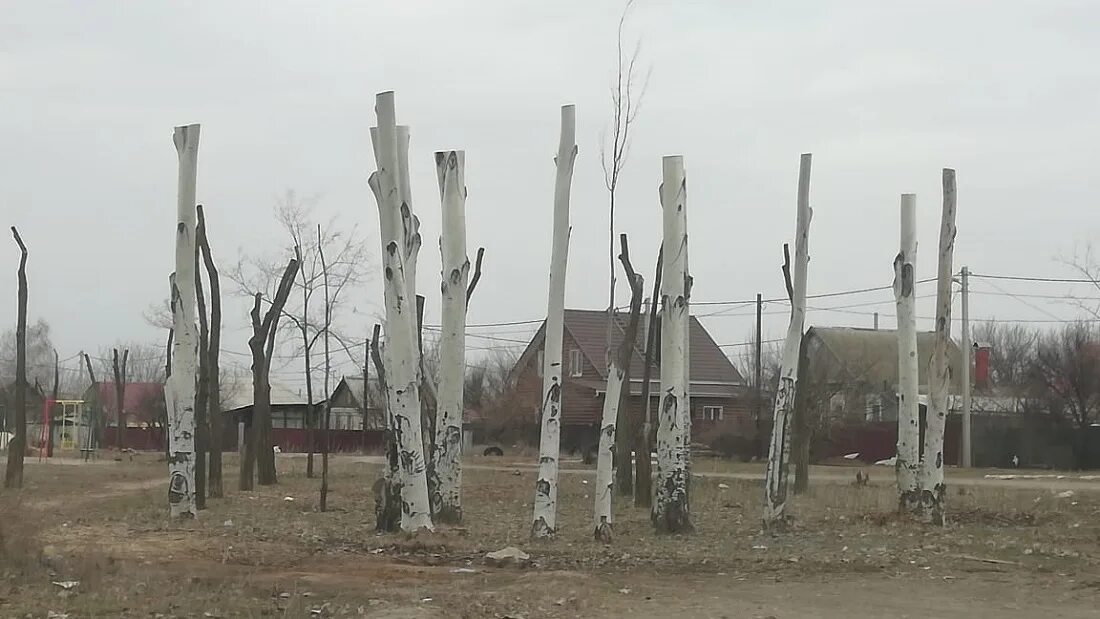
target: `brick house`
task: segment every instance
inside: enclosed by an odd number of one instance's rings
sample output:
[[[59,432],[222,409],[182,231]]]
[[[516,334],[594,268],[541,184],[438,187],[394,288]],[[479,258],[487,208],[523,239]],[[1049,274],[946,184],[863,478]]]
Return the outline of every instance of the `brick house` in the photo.
[[[607,383],[606,341],[607,337],[607,315],[605,311],[566,309],[563,339],[562,446],[565,450],[589,449],[597,440]],[[755,431],[749,396],[745,393],[743,378],[694,315],[690,320],[689,343],[690,398],[693,442],[707,443],[723,433],[752,438]],[[532,425],[537,425],[542,394],[542,365],[545,322],[527,346],[510,374],[518,414],[529,415]],[[641,395],[644,360],[645,317],[635,343],[629,378],[630,386],[626,407],[639,428],[646,413]],[[660,358],[654,361],[651,377],[650,404],[655,415],[660,393]],[[626,316],[619,314],[612,330],[612,349],[617,349],[624,335]]]

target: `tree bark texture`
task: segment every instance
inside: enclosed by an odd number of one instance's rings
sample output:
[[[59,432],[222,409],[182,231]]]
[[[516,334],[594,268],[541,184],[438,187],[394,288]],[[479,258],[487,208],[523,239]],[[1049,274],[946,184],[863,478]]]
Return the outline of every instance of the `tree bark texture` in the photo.
[[[785,338],[778,385],[773,410],[773,426],[766,471],[763,521],[765,528],[772,529],[784,526],[786,517],[785,510],[788,493],[790,438],[790,432],[796,396],[801,340],[804,327],[808,262],[808,238],[812,212],[809,205],[809,191],[811,164],[811,154],[801,155],[798,186],[795,247],[793,274],[787,279],[791,302],[791,317]]]
[[[222,472],[222,443],[223,424],[220,395],[220,373],[219,368],[221,324],[221,301],[219,273],[213,260],[206,229],[203,207],[197,206],[197,238],[208,277],[210,296],[209,333],[208,350],[202,361],[208,367],[207,382],[207,402],[209,434],[208,445],[208,497],[221,499],[224,495]]]
[[[657,486],[652,518],[656,531],[663,533],[679,533],[693,531],[688,500],[689,475],[687,447],[690,443],[689,428],[685,422],[685,409],[689,410],[687,375],[687,334],[690,319],[687,253],[688,241],[686,227],[686,180],[682,156],[667,156],[663,158],[663,180],[660,190],[663,219],[663,267],[661,301],[661,398],[658,413],[656,448],[657,456]]]
[[[898,364],[898,433],[896,457],[896,473],[898,493],[898,508],[900,513],[915,513],[920,503],[919,479],[920,475],[920,438],[918,393],[919,383],[919,363],[915,306],[915,273],[917,254],[916,221],[916,195],[904,193],[901,197],[900,218],[900,249],[894,261],[894,280],[893,287],[897,310]]]
[[[415,293],[413,288],[415,272],[406,270],[415,260],[420,244],[417,220],[412,215],[407,195],[401,196],[401,174],[399,166],[399,133],[396,125],[393,92],[383,92],[376,96],[377,124],[375,150],[378,169],[368,179],[379,210],[384,278],[387,394],[393,423],[392,427],[399,452],[401,495],[401,529],[406,532],[433,528],[427,486],[425,452],[421,429],[420,366],[416,333]]]
[[[470,269],[466,246],[465,204],[466,188],[464,179],[465,161],[464,151],[435,152],[436,169],[441,199],[443,233],[440,242],[443,266],[441,287],[442,305],[442,331],[440,343],[441,373],[438,392],[435,446],[433,454],[436,482],[436,517],[439,522],[454,524],[462,521],[461,483],[462,479],[461,459],[464,400],[466,311]]]
[[[395,532],[399,530],[401,514],[400,506],[401,492],[401,480],[399,451],[396,443],[388,401],[385,366],[380,341],[380,325],[375,324],[370,345],[371,359],[375,367],[380,392],[383,396],[381,404],[386,425],[384,436],[385,462],[381,477],[375,482],[374,491],[376,519],[376,530],[382,532]]]
[[[26,448],[26,388],[27,384],[26,369],[26,349],[28,286],[26,271],[28,251],[16,227],[11,226],[13,237],[21,252],[17,276],[16,370],[15,394],[14,403],[12,437],[9,442],[7,464],[5,471],[5,488],[21,488],[23,483],[24,459]]]
[[[643,370],[641,393],[644,421],[636,442],[635,455],[636,478],[635,483],[635,507],[652,508],[653,485],[651,456],[655,438],[653,434],[651,386],[652,372],[658,344],[657,339],[659,298],[662,283],[663,255],[659,247],[648,320],[646,325],[645,366]]]
[[[195,440],[195,480],[196,508],[202,510],[206,508],[206,491],[207,459],[206,454],[208,435],[207,425],[208,413],[208,392],[209,369],[207,362],[209,349],[209,327],[200,260],[201,260],[201,245],[198,241],[200,233],[196,223],[195,276],[195,286],[199,329],[198,372],[195,406],[196,435]]]
[[[949,360],[949,351],[951,340],[951,290],[953,271],[953,253],[956,234],[956,190],[955,171],[951,169],[942,169],[943,205],[939,245],[935,332],[934,346],[929,375],[929,405],[927,413],[921,474],[921,517],[924,522],[939,525],[945,524],[946,496],[943,450],[951,371]]]
[[[534,499],[532,536],[536,538],[551,537],[556,531],[558,464],[560,450],[562,377],[562,354],[564,323],[565,286],[570,229],[569,222],[569,206],[572,178],[577,151],[575,136],[575,105],[566,105],[561,107],[561,128],[558,151],[555,161],[556,169],[552,233],[552,243],[547,316],[545,328],[543,385],[540,411],[541,425],[539,467]]]
[[[173,327],[175,335],[173,346],[174,370],[169,380],[172,406],[168,411],[169,439],[169,514],[175,518],[192,518],[196,515],[194,458],[195,454],[195,407],[198,337],[195,321],[195,240],[197,161],[200,125],[194,124],[175,128],[174,143],[179,157],[175,262],[176,283],[173,293]]]
[[[614,491],[614,472],[617,423],[629,392],[629,377],[637,334],[643,291],[643,278],[634,271],[630,260],[626,233],[620,236],[621,250],[619,257],[631,289],[630,312],[622,340],[608,367],[608,379],[603,408],[597,464],[594,515],[594,539],[610,544],[613,534],[613,514],[612,503]],[[619,458],[617,463],[620,468],[631,472],[630,456]],[[629,433],[623,443],[630,445]]]

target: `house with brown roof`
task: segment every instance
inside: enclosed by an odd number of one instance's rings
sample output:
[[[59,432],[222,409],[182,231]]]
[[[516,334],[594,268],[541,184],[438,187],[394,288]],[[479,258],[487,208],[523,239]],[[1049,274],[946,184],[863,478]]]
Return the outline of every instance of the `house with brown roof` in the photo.
[[[571,450],[588,448],[596,441],[607,387],[607,361],[606,348],[608,331],[607,312],[600,310],[566,309],[564,317],[562,407],[562,447]],[[731,434],[752,438],[755,429],[742,377],[696,317],[690,318],[689,341],[690,397],[693,441],[706,443],[719,434]],[[517,414],[529,415],[533,424],[538,423],[542,393],[542,363],[545,334],[545,321],[521,355],[511,373],[511,379],[517,402]],[[645,414],[645,404],[641,396],[645,361],[644,350],[645,327],[643,323],[637,335],[629,377],[629,397],[625,406],[639,428]],[[660,393],[660,358],[654,360],[651,376],[650,405],[655,415]],[[618,315],[612,327],[612,349],[616,351],[625,334],[626,316]]]

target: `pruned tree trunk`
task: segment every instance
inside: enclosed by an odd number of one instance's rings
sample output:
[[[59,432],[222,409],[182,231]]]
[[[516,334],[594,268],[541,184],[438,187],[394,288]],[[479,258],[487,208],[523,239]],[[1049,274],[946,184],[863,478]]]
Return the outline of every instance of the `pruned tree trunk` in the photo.
[[[953,271],[953,253],[956,234],[956,191],[955,170],[946,168],[942,171],[943,205],[939,244],[935,332],[934,346],[929,375],[929,404],[927,413],[921,476],[921,517],[924,522],[939,525],[945,524],[946,490],[944,471],[944,438],[951,373],[949,354],[951,339],[951,290]]]
[[[209,369],[207,360],[209,349],[209,327],[202,275],[200,267],[201,249],[198,239],[200,234],[197,223],[196,228],[195,270],[195,284],[199,329],[199,350],[198,355],[199,363],[195,405],[195,419],[196,425],[195,450],[196,508],[202,510],[206,508],[206,463],[208,404],[208,387]]]
[[[894,278],[893,287],[897,310],[898,362],[898,432],[896,458],[896,473],[898,493],[898,508],[900,513],[915,513],[920,506],[920,436],[918,390],[919,380],[919,363],[915,306],[915,273],[917,253],[916,222],[916,196],[912,194],[902,194],[900,212],[900,249],[894,261]]]
[[[785,510],[788,492],[790,429],[796,396],[801,340],[804,327],[808,262],[808,237],[812,212],[809,205],[809,189],[811,165],[811,154],[801,155],[798,186],[795,247],[795,257],[792,276],[788,264],[784,264],[784,274],[791,303],[791,316],[786,336],[781,360],[780,373],[773,410],[773,425],[766,472],[763,522],[766,529],[775,529],[785,527],[786,517]]]
[[[401,489],[401,478],[398,447],[396,443],[392,416],[389,409],[385,367],[380,340],[381,326],[374,325],[370,347],[371,359],[375,366],[379,388],[382,397],[381,406],[386,426],[384,437],[385,462],[382,475],[374,484],[374,490],[376,521],[376,530],[382,532],[395,532],[399,530],[401,513],[400,505]]]
[[[320,227],[318,224],[318,253],[322,268],[324,295],[324,336],[323,341],[325,362],[324,385],[325,400],[322,427],[323,431],[322,454],[322,476],[319,500],[319,510],[323,512],[327,511],[329,460],[329,454],[331,447],[330,429],[331,413],[331,398],[327,396],[329,392],[331,368],[330,343],[331,314],[332,310],[328,267],[325,257]]]
[[[26,267],[28,251],[16,227],[11,226],[13,237],[21,252],[18,270],[16,346],[16,366],[14,410],[11,418],[13,422],[12,437],[9,441],[7,463],[5,471],[5,488],[22,488],[26,445],[26,388],[27,384],[26,369],[26,345],[28,290]]]
[[[653,485],[651,456],[655,440],[651,396],[652,370],[659,345],[657,341],[659,297],[662,283],[663,255],[659,247],[654,276],[653,292],[648,310],[649,314],[646,327],[645,362],[642,379],[641,397],[644,414],[644,421],[636,442],[635,455],[636,478],[635,483],[635,507],[652,508]]]
[[[120,365],[119,351],[116,347],[113,351],[113,370],[115,383],[116,427],[116,441],[117,447],[120,451],[124,449],[124,442],[125,430],[127,426],[126,417],[126,413],[124,405],[124,397],[127,378],[127,372],[126,368],[128,355],[128,349],[124,350]]]
[[[608,380],[603,408],[596,476],[594,522],[594,539],[610,544],[613,534],[613,521],[612,498],[614,491],[613,470],[617,420],[629,393],[629,377],[640,317],[643,291],[643,277],[635,272],[630,261],[626,233],[620,236],[621,250],[619,257],[631,289],[630,312],[620,345],[608,368]],[[631,468],[629,457],[618,459],[617,465],[629,472]],[[630,440],[623,440],[628,445]]]
[[[577,150],[575,139],[575,105],[566,105],[561,107],[561,128],[558,152],[555,159],[556,173],[552,232],[553,236],[549,283],[548,306],[544,342],[544,363],[542,397],[540,409],[541,428],[539,466],[534,499],[532,536],[536,538],[551,537],[556,531],[558,464],[560,448],[562,377],[562,354],[564,323],[565,284],[570,231],[569,220],[569,205],[572,177]]]
[[[813,425],[810,418],[809,404],[805,388],[796,389],[795,403],[792,415],[791,462],[794,466],[794,482],[791,486],[793,494],[798,495],[805,493],[809,486],[810,449],[813,438]],[[805,381],[808,362],[805,347],[800,346],[799,361],[799,381]]]
[[[220,394],[220,381],[219,362],[221,323],[221,302],[219,273],[213,260],[206,229],[203,207],[197,206],[197,239],[208,276],[210,295],[209,334],[207,351],[202,361],[208,369],[206,380],[209,438],[207,443],[209,455],[207,493],[210,498],[222,498],[224,494],[222,471],[222,443],[223,425]]]
[[[87,438],[82,443],[85,450],[84,455],[85,462],[90,460],[101,441],[100,430],[100,415],[97,414],[97,407],[90,407],[86,427]],[[90,384],[94,387],[98,384],[90,361],[90,357],[83,351],[79,354],[83,359],[85,367],[88,373]],[[165,410],[171,410],[170,407]]]
[[[426,298],[422,295],[416,295],[416,334],[417,358],[419,366],[421,405],[421,439],[424,450],[425,466],[425,477],[429,500],[429,507],[433,520],[438,509],[437,498],[438,478],[436,474],[434,463],[435,451],[435,434],[438,400],[433,382],[428,374],[423,353],[423,326]]]
[[[172,353],[174,345],[174,328],[169,328],[168,333],[165,352],[165,383],[164,387],[165,409],[165,418],[160,420],[165,460],[167,463],[171,458],[167,412],[174,410],[174,402],[170,378],[172,374]],[[171,312],[174,313],[176,279],[174,272],[169,275],[169,295]],[[90,363],[85,354],[86,362]],[[92,371],[89,366],[89,373]]]
[[[440,346],[441,373],[438,394],[435,436],[434,469],[437,481],[435,491],[436,518],[438,522],[456,524],[462,521],[461,483],[462,479],[461,459],[463,411],[464,407],[465,343],[467,292],[471,265],[466,250],[465,206],[466,188],[464,179],[465,151],[444,151],[434,153],[441,198],[442,220],[441,252],[442,256],[442,322]]]
[[[51,404],[48,413],[46,432],[47,432],[47,457],[53,457],[54,453],[54,409],[59,398],[59,386],[60,380],[59,359],[59,355],[56,349],[53,350],[55,360],[54,367],[54,377],[51,395]],[[62,408],[62,415],[65,413]],[[63,416],[62,417],[62,423],[64,423]]]
[[[420,244],[417,221],[411,212],[408,197],[400,195],[399,134],[396,124],[393,92],[384,92],[376,96],[377,125],[375,149],[378,168],[369,178],[369,184],[375,197],[380,216],[386,316],[386,369],[389,406],[393,420],[392,428],[398,445],[401,481],[401,529],[406,532],[433,528],[427,487],[425,451],[421,433],[420,364],[417,352],[416,323],[414,297],[415,260]],[[412,264],[413,270],[406,270]]]
[[[176,285],[173,291],[174,369],[165,391],[171,391],[171,407],[168,412],[169,438],[169,501],[170,515],[175,518],[194,518],[196,513],[194,456],[195,458],[195,410],[198,336],[195,323],[195,243],[197,160],[200,125],[193,125],[175,127],[174,142],[179,160],[175,263]]]
[[[261,485],[271,485],[277,482],[270,430],[270,386],[269,375],[271,358],[273,353],[278,318],[289,296],[299,265],[297,260],[291,259],[283,273],[275,296],[266,314],[261,318],[260,309],[262,294],[256,293],[251,314],[253,333],[248,342],[252,358],[253,390],[253,402],[251,420],[247,425],[245,456],[242,460],[240,482],[240,490],[251,490],[253,486],[253,468],[257,473],[257,482]],[[269,429],[264,432],[265,422]]]
[[[682,156],[667,156],[663,158],[663,180],[660,190],[663,219],[663,266],[661,304],[661,399],[658,414],[656,448],[658,473],[656,497],[652,513],[652,520],[656,530],[665,533],[683,533],[693,531],[688,500],[688,449],[690,428],[685,424],[686,410],[690,410],[686,366],[688,362],[686,347],[690,316],[687,255],[688,241],[686,227],[686,180]]]

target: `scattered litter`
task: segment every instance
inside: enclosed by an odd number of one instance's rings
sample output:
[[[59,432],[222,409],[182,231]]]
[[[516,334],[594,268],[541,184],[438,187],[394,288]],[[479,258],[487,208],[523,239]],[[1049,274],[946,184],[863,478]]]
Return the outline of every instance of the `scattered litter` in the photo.
[[[1005,565],[1020,566],[1021,564],[1017,562],[1003,560],[991,558],[978,557],[970,555],[950,555],[956,558],[973,561],[992,564]]]
[[[627,594],[631,593],[631,589],[627,588],[621,588],[620,590],[619,588],[619,593],[623,594]]]
[[[281,592],[279,595],[280,598],[285,599],[289,599],[291,596],[291,594],[287,592]]]
[[[292,502],[295,500],[294,497],[288,496],[286,496],[282,499],[286,502]]]
[[[80,581],[54,581],[52,584],[61,588],[66,591],[71,590],[77,587],[80,583]]]
[[[845,459],[850,460],[854,460],[858,458],[860,454],[860,453],[856,452],[858,453],[847,454],[842,457]]]
[[[724,483],[719,483],[717,487],[720,489],[729,489],[729,485]]]
[[[522,475],[521,471],[517,470],[513,470],[512,475],[515,476],[520,476]]]
[[[232,519],[228,519],[223,522],[223,526],[226,527],[232,527],[234,523]]]
[[[875,465],[888,466],[896,466],[897,460],[896,456],[890,458],[874,462]]]
[[[1071,490],[1067,490],[1055,495],[1059,498],[1070,498],[1074,496],[1074,492]]]
[[[581,483],[585,485],[587,485],[589,482],[586,480],[582,480]]]
[[[369,550],[370,554],[380,554],[384,552],[384,548],[375,548],[377,549]]]
[[[70,615],[67,613],[63,613],[49,610],[47,615],[47,619],[68,619]]]
[[[755,545],[751,547],[753,548],[751,549],[758,550],[767,550],[767,546],[765,545]]]
[[[530,561],[530,555],[515,547],[506,547],[498,551],[490,552],[485,555],[485,560],[487,564],[496,567],[502,567],[508,565],[524,566]]]
[[[429,597],[425,597],[420,600],[421,603],[429,603],[433,601],[433,598]]]
[[[478,573],[478,570],[470,568],[457,568],[450,570],[450,573],[459,574],[471,574]]]

